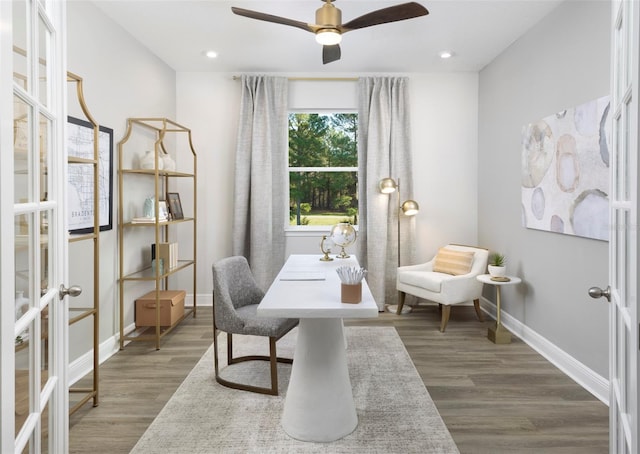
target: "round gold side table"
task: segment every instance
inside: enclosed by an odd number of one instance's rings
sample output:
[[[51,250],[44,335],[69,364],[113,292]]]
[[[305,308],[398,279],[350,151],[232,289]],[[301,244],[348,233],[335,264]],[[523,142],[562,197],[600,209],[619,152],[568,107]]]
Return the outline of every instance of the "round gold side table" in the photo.
[[[494,285],[496,289],[496,323],[488,329],[488,339],[497,344],[507,344],[511,342],[511,333],[502,325],[501,318],[501,287],[505,285],[513,285],[521,282],[520,278],[513,276],[507,276],[498,280],[487,274],[477,276],[477,279],[484,284]]]

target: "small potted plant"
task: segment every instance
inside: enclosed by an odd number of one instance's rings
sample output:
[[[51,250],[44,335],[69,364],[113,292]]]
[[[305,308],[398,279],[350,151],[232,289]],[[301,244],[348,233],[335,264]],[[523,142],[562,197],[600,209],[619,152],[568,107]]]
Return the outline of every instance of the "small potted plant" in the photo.
[[[489,258],[488,266],[488,270],[489,274],[493,277],[499,278],[503,278],[506,276],[505,255],[498,253],[492,253]]]

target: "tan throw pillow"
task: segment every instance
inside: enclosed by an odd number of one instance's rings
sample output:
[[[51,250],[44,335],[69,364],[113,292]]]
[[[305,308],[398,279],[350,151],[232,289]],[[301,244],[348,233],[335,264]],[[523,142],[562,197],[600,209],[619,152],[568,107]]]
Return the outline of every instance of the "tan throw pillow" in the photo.
[[[461,275],[469,273],[473,262],[474,252],[459,251],[446,248],[440,248],[435,258],[433,269],[434,271],[454,275]]]

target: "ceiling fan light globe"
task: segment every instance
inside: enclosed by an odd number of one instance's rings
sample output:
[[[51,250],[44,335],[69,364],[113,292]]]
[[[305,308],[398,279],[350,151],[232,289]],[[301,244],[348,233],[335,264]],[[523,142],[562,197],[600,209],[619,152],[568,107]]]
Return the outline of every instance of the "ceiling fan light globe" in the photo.
[[[319,44],[326,45],[335,45],[340,43],[342,39],[341,34],[337,30],[333,29],[327,29],[323,30],[319,30],[316,34],[316,40]]]

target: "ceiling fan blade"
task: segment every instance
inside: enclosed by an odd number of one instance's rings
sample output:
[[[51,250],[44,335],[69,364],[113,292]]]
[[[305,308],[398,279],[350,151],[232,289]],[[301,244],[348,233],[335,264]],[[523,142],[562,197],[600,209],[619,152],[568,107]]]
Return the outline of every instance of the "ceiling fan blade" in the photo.
[[[351,30],[359,29],[371,26],[414,18],[429,14],[428,10],[421,5],[415,2],[410,2],[374,11],[354,19],[342,25],[340,28],[343,33]]]
[[[341,50],[339,44],[334,45],[324,45],[322,54],[323,64],[331,63],[331,62],[339,60],[341,57]]]
[[[250,18],[294,27],[299,28],[306,31],[312,32],[315,30],[307,24],[307,23],[269,14],[259,12],[235,7],[231,7],[233,13],[242,16]]]

